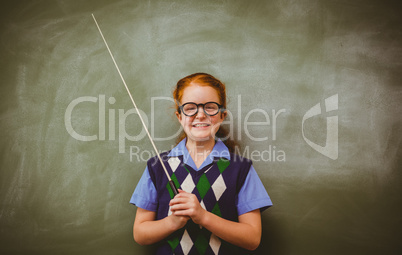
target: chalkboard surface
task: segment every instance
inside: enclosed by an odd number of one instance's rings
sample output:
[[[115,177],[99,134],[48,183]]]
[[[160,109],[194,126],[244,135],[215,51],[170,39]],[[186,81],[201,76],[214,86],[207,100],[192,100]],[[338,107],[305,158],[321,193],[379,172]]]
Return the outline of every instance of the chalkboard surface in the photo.
[[[0,51],[1,94],[0,107],[0,254],[149,254],[153,248],[140,246],[132,239],[132,226],[136,211],[129,199],[145,167],[146,160],[154,154],[129,98],[91,16],[95,15],[131,91],[145,119],[159,150],[164,151],[171,148],[180,129],[175,117],[171,93],[176,82],[186,75],[197,72],[208,72],[227,83],[230,113],[225,123],[242,146],[238,153],[251,159],[275,206],[262,213],[263,231],[262,242],[254,254],[401,254],[402,250],[402,61],[402,9],[399,1],[289,0],[247,1],[105,1],[42,0],[38,1],[8,1],[1,6]]]

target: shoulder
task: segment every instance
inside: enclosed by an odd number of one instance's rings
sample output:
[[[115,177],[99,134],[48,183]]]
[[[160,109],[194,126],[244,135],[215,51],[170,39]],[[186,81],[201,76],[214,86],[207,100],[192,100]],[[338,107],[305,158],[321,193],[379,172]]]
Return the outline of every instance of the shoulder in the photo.
[[[159,159],[159,157],[161,158],[165,165],[167,165],[165,163],[168,159],[168,157],[169,151],[158,154],[160,155],[158,156],[160,157],[156,156],[158,155],[154,156],[147,161],[147,168],[149,175],[151,179],[155,184],[155,186],[159,179],[159,181],[163,180],[163,176],[165,176],[165,174],[161,174],[162,171],[164,171],[163,167]]]
[[[159,154],[159,156],[156,155],[149,159],[148,158],[147,165],[149,169],[156,167],[154,166],[161,166],[161,163],[159,158],[160,157],[162,160],[162,161],[166,162],[167,161],[169,157],[168,156],[170,152],[171,151],[167,151]]]
[[[247,165],[251,166],[252,165],[252,161],[250,159],[246,158],[234,153],[230,153],[230,161],[236,163],[243,165]]]

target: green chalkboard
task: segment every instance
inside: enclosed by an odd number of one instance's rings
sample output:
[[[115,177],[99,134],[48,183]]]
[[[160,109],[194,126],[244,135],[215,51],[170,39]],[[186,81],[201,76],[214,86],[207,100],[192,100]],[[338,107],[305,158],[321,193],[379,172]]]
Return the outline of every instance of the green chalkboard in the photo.
[[[361,0],[352,1],[336,0],[199,1],[59,0],[40,0],[36,1],[3,1],[0,13],[0,120],[0,254],[149,254],[153,248],[140,246],[132,239],[132,227],[136,211],[129,199],[145,167],[146,160],[154,154],[136,113],[91,16],[95,15],[131,91],[144,117],[159,150],[170,150],[181,127],[175,118],[172,97],[173,87],[180,78],[195,72],[209,72],[226,83],[229,100],[228,108],[230,113],[225,123],[241,146],[240,154],[253,159],[254,165],[275,205],[262,214],[263,230],[262,242],[254,254],[401,254],[402,222],[402,63],[402,8],[399,1]]]

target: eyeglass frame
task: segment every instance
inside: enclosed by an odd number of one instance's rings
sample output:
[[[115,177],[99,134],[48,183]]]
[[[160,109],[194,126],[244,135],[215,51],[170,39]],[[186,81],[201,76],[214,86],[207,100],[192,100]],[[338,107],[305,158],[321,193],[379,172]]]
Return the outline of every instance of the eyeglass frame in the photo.
[[[181,111],[185,116],[190,117],[196,116],[195,115],[198,113],[199,109],[199,108],[201,105],[204,112],[207,116],[214,116],[218,114],[218,113],[223,111],[226,109],[220,104],[212,101],[202,104],[197,104],[193,102],[188,102],[182,105],[180,105],[178,106],[179,110],[178,111],[180,115]],[[214,114],[212,115],[207,113],[205,109],[205,105],[210,104],[208,103],[213,103],[217,105],[218,105],[218,111]],[[183,108],[183,107],[188,104],[192,104],[196,105],[196,112],[192,115],[188,115],[184,113]]]

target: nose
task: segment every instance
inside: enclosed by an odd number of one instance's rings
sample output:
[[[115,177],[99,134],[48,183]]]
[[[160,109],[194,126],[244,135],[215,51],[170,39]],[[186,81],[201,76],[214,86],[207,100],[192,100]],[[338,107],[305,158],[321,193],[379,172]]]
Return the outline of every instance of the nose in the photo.
[[[206,116],[205,112],[204,111],[203,105],[199,105],[198,107],[198,111],[196,115],[196,118],[205,118]]]

